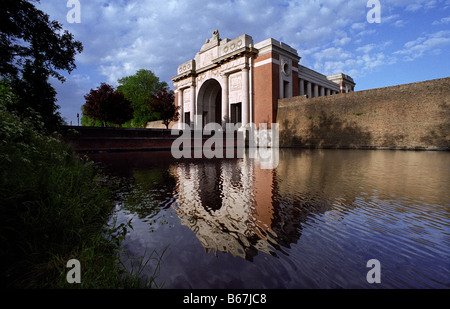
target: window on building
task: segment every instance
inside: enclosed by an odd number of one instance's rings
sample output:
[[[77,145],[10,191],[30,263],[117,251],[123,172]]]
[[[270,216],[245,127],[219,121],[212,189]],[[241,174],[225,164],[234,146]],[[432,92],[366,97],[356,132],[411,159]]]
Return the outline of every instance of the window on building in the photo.
[[[231,123],[235,124],[240,123],[242,123],[242,110],[241,103],[237,103],[235,104],[231,104]]]
[[[185,112],[184,115],[184,121],[186,124],[186,125],[190,126],[190,112]]]
[[[289,89],[290,83],[287,81],[283,81],[283,98],[288,98],[289,96]]]

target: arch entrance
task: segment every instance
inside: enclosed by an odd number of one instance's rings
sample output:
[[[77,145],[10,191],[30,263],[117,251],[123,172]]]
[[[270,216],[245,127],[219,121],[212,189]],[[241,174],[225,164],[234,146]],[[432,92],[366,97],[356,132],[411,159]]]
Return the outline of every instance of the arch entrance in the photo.
[[[198,94],[197,105],[197,112],[196,117],[201,119],[203,128],[207,123],[216,123],[221,124],[222,114],[222,89],[219,82],[214,79],[210,79],[205,81],[201,87]]]

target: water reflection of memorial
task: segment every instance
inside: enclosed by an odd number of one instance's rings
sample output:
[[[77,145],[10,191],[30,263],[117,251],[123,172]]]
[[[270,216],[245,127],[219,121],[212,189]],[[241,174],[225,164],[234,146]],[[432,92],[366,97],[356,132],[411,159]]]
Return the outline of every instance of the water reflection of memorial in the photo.
[[[184,163],[172,167],[172,172],[177,181],[177,189],[178,194],[176,211],[182,224],[190,228],[196,235],[206,252],[212,252],[217,255],[219,251],[250,260],[261,251],[275,256],[285,248],[298,241],[301,235],[301,223],[306,219],[307,213],[300,201],[294,202],[290,199],[283,199],[278,193],[278,182],[276,170],[261,169],[256,161],[245,156],[243,159],[204,161],[200,163]]]

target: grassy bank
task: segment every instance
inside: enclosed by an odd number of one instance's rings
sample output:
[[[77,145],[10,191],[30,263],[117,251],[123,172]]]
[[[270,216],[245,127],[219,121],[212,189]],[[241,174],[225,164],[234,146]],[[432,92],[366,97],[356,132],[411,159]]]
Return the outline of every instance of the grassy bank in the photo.
[[[113,207],[111,200],[112,190],[109,183],[97,170],[90,161],[76,157],[68,145],[53,136],[49,136],[39,129],[39,119],[21,119],[0,105],[0,272],[0,286],[15,288],[115,288],[142,287],[146,284],[152,284],[152,280],[145,282],[140,281],[138,272],[124,280],[125,271],[118,257],[120,249],[119,243],[130,226],[124,225],[109,227],[105,226]],[[81,284],[69,284],[65,278],[69,270],[65,264],[71,259],[78,259],[81,265]]]

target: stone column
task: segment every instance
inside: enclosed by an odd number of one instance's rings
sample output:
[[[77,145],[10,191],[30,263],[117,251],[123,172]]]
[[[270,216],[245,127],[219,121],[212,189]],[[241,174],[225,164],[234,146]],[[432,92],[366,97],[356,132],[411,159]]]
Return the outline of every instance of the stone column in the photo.
[[[246,67],[242,69],[243,89],[242,110],[242,126],[248,125],[249,121],[249,70],[247,66]]]
[[[228,105],[229,101],[228,92],[228,87],[229,81],[228,83],[229,78],[227,74],[223,74],[222,77],[222,127],[224,130],[227,122],[228,124],[229,120],[229,115],[228,111],[229,109]]]
[[[184,117],[184,112],[183,95],[183,91],[184,90],[180,89],[178,91],[178,106],[180,106],[180,111],[179,126],[178,124],[179,129],[183,129]]]
[[[319,87],[316,83],[314,86],[314,95],[312,96],[317,97],[319,96]]]
[[[311,85],[311,82],[308,81],[307,84],[307,93],[306,93],[308,97],[309,98],[313,97],[312,96],[312,94],[311,87],[312,89]]]
[[[191,128],[193,128],[195,119],[196,103],[196,87],[194,83],[192,83],[191,87],[190,85],[191,97],[191,105],[190,116],[190,120]]]
[[[326,90],[326,94],[328,97],[331,93],[330,89],[328,87]]]
[[[305,94],[304,84],[304,80],[303,79],[299,79],[299,84],[300,82],[299,89],[299,93],[300,91],[299,95],[302,96]]]
[[[325,96],[325,89],[322,85],[320,88],[320,96]]]

